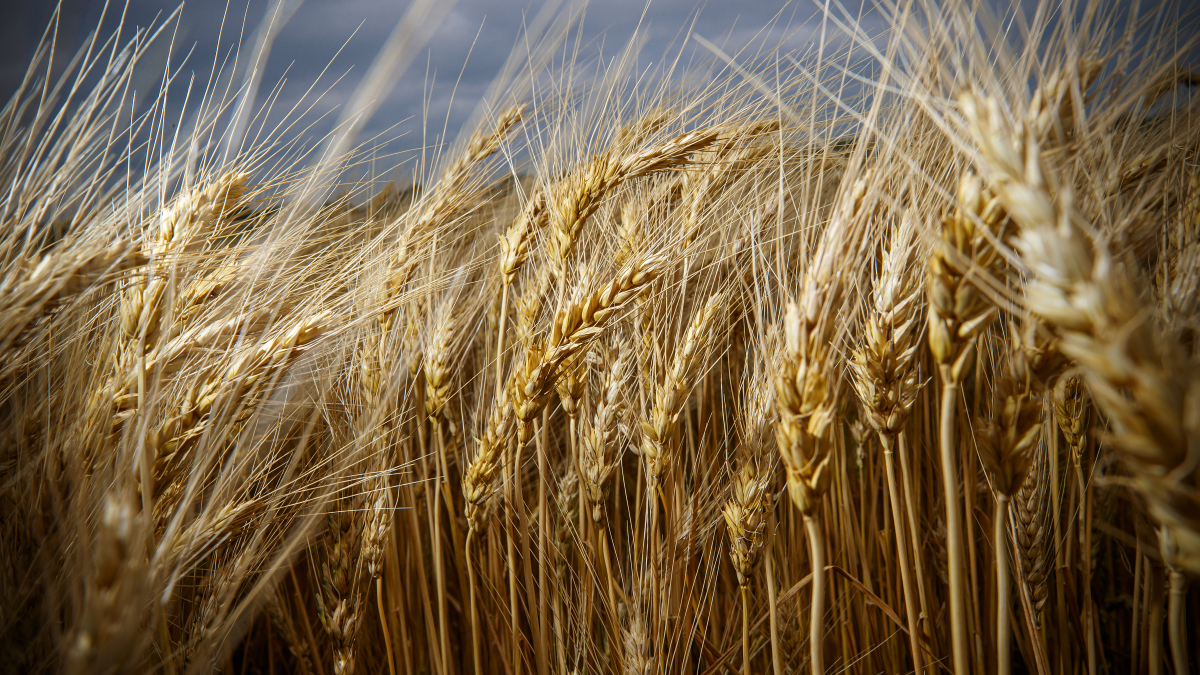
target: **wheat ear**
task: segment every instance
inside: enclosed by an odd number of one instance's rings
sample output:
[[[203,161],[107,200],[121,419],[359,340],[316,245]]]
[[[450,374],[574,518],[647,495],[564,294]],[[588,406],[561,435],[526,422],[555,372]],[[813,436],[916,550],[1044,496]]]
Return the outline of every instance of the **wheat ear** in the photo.
[[[361,617],[361,590],[358,586],[358,569],[362,530],[354,511],[360,507],[356,500],[342,500],[342,507],[328,516],[328,528],[325,551],[326,555],[320,570],[320,591],[317,595],[318,613],[322,625],[332,639],[334,656],[333,667],[334,675],[352,675],[355,665],[354,640]]]
[[[606,349],[601,345],[599,350],[604,368],[598,394],[593,398],[591,414],[583,414],[580,434],[578,471],[581,483],[581,490],[589,505],[590,516],[596,527],[596,548],[604,551],[603,564],[607,572],[607,596],[612,635],[618,635],[620,630],[614,582],[615,575],[608,552],[608,537],[603,517],[603,508],[608,482],[620,463],[618,443],[619,423],[626,411],[624,390],[628,367],[631,357],[629,347],[618,347],[612,350]]]
[[[580,472],[586,497],[591,507],[591,518],[596,523],[600,523],[607,482],[616,468],[619,460],[616,450],[618,423],[625,409],[623,394],[624,382],[630,357],[629,347],[614,349],[615,353],[604,359],[605,365],[604,377],[591,416],[584,416],[580,447]]]
[[[6,354],[28,341],[45,318],[66,301],[107,278],[147,262],[141,253],[127,244],[119,243],[101,247],[89,242],[62,242],[36,262],[19,260],[9,266],[0,282],[0,350],[0,354]],[[6,364],[0,371],[1,377],[13,366]]]
[[[518,216],[499,239],[500,251],[500,267],[506,285],[511,285],[528,258],[528,245],[530,234],[542,226],[547,216],[545,195],[541,189],[537,188],[533,192]]]
[[[292,655],[302,674],[309,675],[312,671],[310,665],[311,661],[307,643],[301,638],[293,622],[286,596],[282,590],[278,589],[270,595],[267,604],[268,617],[272,626],[283,638],[288,650]]]
[[[178,488],[177,476],[186,464],[189,449],[218,421],[213,418],[213,412],[229,411],[229,417],[221,420],[232,438],[254,412],[256,403],[264,394],[265,385],[292,365],[312,343],[333,326],[333,316],[322,313],[297,322],[278,335],[238,354],[226,365],[215,369],[187,391],[177,414],[168,418],[154,429],[147,440],[147,445],[154,450],[153,485]],[[173,506],[178,493],[173,491],[165,494],[157,510],[164,512]]]
[[[1196,496],[1195,478],[1187,459],[1198,432],[1184,403],[1198,395],[1195,368],[1170,340],[1152,329],[1138,303],[1133,280],[1123,266],[1115,263],[1103,245],[1087,246],[1081,232],[1068,221],[1055,223],[1056,219],[1043,226],[1024,230],[1020,239],[1021,254],[1035,273],[1027,288],[1028,305],[1061,334],[1061,350],[1081,366],[1094,399],[1116,428],[1109,442],[1124,455],[1134,470],[1137,487],[1157,521],[1170,531],[1179,549],[1172,562],[1181,568],[1200,574],[1200,520],[1186,504]]]
[[[128,340],[144,339],[147,345],[152,346],[158,342],[164,320],[170,320],[163,313],[168,309],[163,304],[163,297],[174,269],[182,256],[200,246],[216,227],[218,221],[240,207],[248,176],[238,173],[226,173],[209,185],[199,187],[177,198],[159,216],[157,228],[153,235],[142,247],[142,253],[153,262],[145,275],[140,275],[125,289],[120,307],[120,321],[123,335]]]
[[[511,438],[514,420],[513,411],[508,399],[508,393],[502,389],[499,398],[494,402],[483,433],[477,441],[478,449],[463,475],[462,490],[469,529],[465,544],[468,570],[473,651],[476,675],[483,671],[479,644],[474,571],[471,564],[470,543],[475,534],[484,530],[494,492],[494,485],[501,458]]]
[[[988,472],[996,499],[996,510],[994,518],[994,554],[997,586],[996,627],[997,666],[999,675],[1008,675],[1011,671],[1011,627],[1009,616],[1012,601],[1008,546],[1008,524],[1011,499],[1024,482],[1042,427],[1042,405],[1039,393],[1030,391],[1028,386],[1014,374],[1013,362],[1021,358],[1021,352],[1017,350],[1009,355],[1006,367],[995,386],[991,417],[977,420],[975,434],[980,460]]]
[[[544,349],[535,346],[541,353],[520,376],[516,383],[513,402],[519,420],[529,425],[545,406],[545,398],[553,389],[561,365],[601,334],[610,318],[622,310],[662,273],[664,260],[660,257],[649,256],[635,261],[621,272],[610,282],[568,303],[556,315]]]
[[[417,233],[429,232],[451,220],[467,205],[473,203],[464,192],[473,167],[492,156],[506,139],[513,128],[521,122],[525,106],[518,104],[506,109],[491,128],[479,128],[470,138],[465,149],[442,173],[430,199],[413,222],[411,229]]]
[[[497,397],[503,388],[503,371],[505,338],[507,334],[507,322],[510,288],[520,270],[528,258],[528,242],[531,231],[543,225],[546,219],[545,198],[543,191],[539,188],[534,191],[520,214],[500,238],[500,266],[503,279],[501,305],[499,316],[497,334],[496,373]],[[540,275],[547,276],[546,271],[539,270]],[[545,292],[544,288],[539,290],[538,297]]]
[[[715,339],[716,331],[715,321],[719,310],[724,309],[725,294],[719,292],[710,295],[705,304],[693,317],[681,343],[674,356],[671,367],[662,381],[656,385],[649,418],[641,423],[642,438],[641,449],[642,458],[645,463],[650,488],[656,487],[672,461],[671,440],[674,434],[677,419],[695,383],[696,376],[705,354]]]
[[[85,591],[83,607],[71,631],[65,656],[66,672],[80,673],[93,672],[98,661],[104,670],[121,667],[130,657],[136,636],[126,627],[130,622],[120,616],[130,610],[129,604],[135,601],[139,577],[146,569],[139,534],[146,529],[138,522],[143,518],[136,511],[136,505],[109,494],[102,505],[92,550],[92,568]]]
[[[1029,589],[1035,620],[1040,628],[1042,611],[1048,595],[1048,568],[1046,517],[1047,494],[1045,488],[1044,461],[1038,454],[1034,459],[1020,488],[1012,500],[1013,509],[1015,513],[1014,524],[1019,562],[1022,568],[1021,575]]]
[[[804,335],[804,323],[796,303],[789,303],[784,323],[787,351],[776,382],[776,406],[779,417],[776,427],[777,444],[785,467],[789,494],[794,504],[801,511],[808,536],[813,580],[810,626],[810,659],[813,675],[824,675],[822,652],[824,607],[824,544],[817,518],[819,503],[830,483],[831,473],[828,468],[832,446],[830,431],[835,409],[824,365],[827,356],[821,337]]]
[[[567,262],[574,248],[581,228],[590,216],[600,205],[605,197],[626,181],[660,171],[672,169],[688,162],[692,154],[709,146],[722,137],[718,128],[707,128],[682,134],[675,138],[634,152],[621,148],[598,154],[585,166],[575,174],[564,179],[555,190],[548,206],[552,236],[547,240],[550,268],[556,278],[563,278],[567,270]]]
[[[479,197],[480,189],[472,189],[471,172],[474,166],[486,160],[496,152],[514,127],[521,121],[524,107],[517,104],[503,113],[491,129],[477,129],[468,142],[466,149],[443,171],[428,198],[411,213],[405,215],[406,224],[389,255],[387,269],[383,285],[382,308],[377,320],[386,335],[393,325],[398,307],[396,301],[412,278],[420,261],[417,252],[423,249],[432,234],[452,221],[473,205],[472,197]],[[376,339],[382,342],[387,340],[381,337]]]
[[[1155,283],[1161,303],[1168,316],[1182,318],[1195,316],[1200,308],[1200,254],[1200,173],[1191,173],[1187,176],[1180,216],[1166,232],[1167,250],[1156,271]]]

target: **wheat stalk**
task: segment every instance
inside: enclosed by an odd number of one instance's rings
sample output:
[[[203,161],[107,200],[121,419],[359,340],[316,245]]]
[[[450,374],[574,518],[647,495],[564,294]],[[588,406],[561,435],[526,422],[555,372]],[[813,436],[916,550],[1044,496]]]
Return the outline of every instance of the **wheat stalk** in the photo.
[[[996,316],[998,309],[981,291],[974,280],[980,275],[994,272],[1001,259],[992,242],[1005,217],[998,199],[987,194],[978,179],[969,174],[963,176],[958,191],[958,205],[953,215],[942,219],[940,237],[927,265],[926,294],[930,302],[928,337],[930,349],[938,366],[943,386],[941,412],[940,436],[943,490],[945,494],[948,563],[951,606],[951,622],[955,672],[967,673],[968,659],[965,590],[963,576],[965,562],[958,493],[958,472],[953,454],[955,439],[955,418],[961,380],[974,362],[978,337]]]
[[[920,346],[920,337],[917,329],[920,316],[921,287],[909,261],[913,258],[915,227],[907,213],[892,230],[890,246],[884,253],[880,272],[874,284],[872,310],[866,321],[863,342],[849,363],[859,401],[883,445],[894,534],[904,594],[914,672],[923,673],[923,660],[920,648],[917,614],[918,606],[910,568],[893,452],[897,436],[902,433],[920,387],[914,359]]]
[[[837,409],[837,379],[834,356],[829,349],[835,331],[834,320],[843,297],[846,272],[841,268],[854,244],[855,228],[864,212],[863,201],[870,176],[869,172],[847,187],[837,210],[832,216],[805,273],[798,303],[789,301],[783,325],[785,351],[776,381],[776,437],[779,453],[785,467],[789,494],[794,504],[802,514],[809,543],[813,580],[810,628],[811,667],[814,675],[823,675],[824,566],[824,540],[818,519],[819,504],[830,484],[831,476],[832,427]]]
[[[736,573],[742,596],[742,614],[743,674],[750,675],[750,665],[748,584],[763,538],[767,497],[766,492],[769,476],[756,468],[749,459],[742,464],[735,479],[733,492],[722,513],[731,543],[730,557]]]

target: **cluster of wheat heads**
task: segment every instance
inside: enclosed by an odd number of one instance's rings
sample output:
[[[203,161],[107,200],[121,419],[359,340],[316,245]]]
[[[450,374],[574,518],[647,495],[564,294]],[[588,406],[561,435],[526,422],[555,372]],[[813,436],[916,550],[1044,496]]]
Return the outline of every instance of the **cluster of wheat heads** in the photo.
[[[32,75],[0,114],[0,183],[4,184],[0,282],[0,628],[3,672],[604,673],[1185,673],[1198,666],[1200,597],[1186,582],[1200,573],[1200,177],[1191,19],[1169,4],[1121,29],[1104,4],[1041,4],[1022,18],[954,4],[876,10],[891,30],[874,38],[838,12],[817,16],[846,37],[805,53],[716,54],[705,65],[637,71],[634,46],[607,62],[528,60],[529,73],[456,142],[419,168],[420,186],[403,192],[363,178],[314,207],[302,153],[270,133],[233,154],[218,151],[223,106],[206,98],[190,139],[171,139],[161,111],[122,122],[120,97],[146,40],[83,53],[54,89]]]

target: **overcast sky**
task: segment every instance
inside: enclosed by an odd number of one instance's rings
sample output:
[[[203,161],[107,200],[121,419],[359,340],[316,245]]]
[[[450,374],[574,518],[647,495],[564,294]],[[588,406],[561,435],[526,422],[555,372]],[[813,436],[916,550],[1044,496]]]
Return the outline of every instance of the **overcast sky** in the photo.
[[[422,108],[428,99],[432,131],[439,131],[449,109],[449,137],[453,138],[496,75],[520,35],[523,22],[529,22],[547,0],[459,0],[360,135],[360,139],[383,133],[387,139],[406,134],[392,145],[394,149],[420,146]],[[778,0],[651,0],[592,0],[580,25],[584,58],[610,57],[626,44],[640,24],[646,40],[638,66],[647,67],[686,40],[689,30],[734,49],[749,42],[758,31],[776,19],[772,41],[788,34],[787,49],[802,49],[816,39],[820,24],[815,0],[796,0],[786,5]],[[304,0],[278,34],[264,71],[258,102],[286,75],[276,110],[295,105],[324,70],[320,91],[333,87],[316,102],[313,113],[322,114],[346,102],[411,0]],[[253,43],[253,33],[263,21],[271,0],[189,0],[181,9],[171,59],[176,65],[190,49],[182,80],[194,73],[198,89],[208,80],[216,54],[226,58],[232,45]],[[25,67],[52,15],[53,0],[0,0],[0,100],[7,100],[22,77]],[[58,29],[59,52],[67,57],[101,21],[105,0],[62,0],[63,13]],[[125,27],[145,27],[176,10],[176,0],[129,0],[125,12]],[[124,0],[111,0],[100,33],[107,36],[117,25]],[[151,51],[147,62],[164,63],[170,42],[163,39],[161,49]],[[147,71],[142,91],[154,90],[161,65]],[[879,31],[881,23],[869,15],[863,26],[869,31]],[[335,114],[317,131],[327,131]],[[860,6],[857,2],[843,0],[843,5]],[[172,90],[173,104],[182,101]]]
[[[546,0],[459,0],[359,137],[406,135],[398,142],[401,147],[419,146],[423,101],[428,100],[432,127],[439,129],[448,109],[451,139],[463,124],[509,55],[524,23],[531,21]],[[346,102],[409,4],[408,0],[304,0],[279,32],[263,74],[259,103],[274,84],[286,77],[276,108],[289,107],[302,99],[309,86],[324,72],[322,89],[333,86],[314,106],[318,115]],[[641,26],[647,41],[638,65],[645,68],[686,39],[688,29],[717,42],[741,47],[782,11],[779,0],[714,0],[706,4],[688,0],[595,0],[588,6],[580,29],[586,57],[613,56]],[[216,54],[227,55],[231,45],[250,44],[271,3],[265,0],[190,0],[182,6],[172,59],[177,62],[190,49],[183,78],[194,72],[199,87],[207,80]],[[17,86],[41,36],[52,17],[52,0],[0,0],[0,99],[6,100]],[[101,21],[105,0],[62,0],[63,11],[57,35],[62,56],[72,53]],[[810,39],[814,23],[805,21],[817,10],[812,0],[802,0],[783,8],[776,34],[790,29],[795,47]],[[145,27],[173,12],[179,2],[158,0],[129,0],[125,16],[125,27]],[[114,0],[108,7],[101,35],[115,29],[122,7],[121,0]],[[152,53],[150,61],[165,61],[168,42]],[[145,89],[153,88],[153,73],[148,73]]]

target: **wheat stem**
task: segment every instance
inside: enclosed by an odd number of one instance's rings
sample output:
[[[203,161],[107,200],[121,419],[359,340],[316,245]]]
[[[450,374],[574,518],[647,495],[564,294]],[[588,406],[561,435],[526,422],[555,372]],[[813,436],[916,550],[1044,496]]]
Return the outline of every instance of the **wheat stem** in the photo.
[[[1144,558],[1138,545],[1134,552],[1135,562],[1135,568],[1133,580],[1133,592],[1130,616],[1131,655],[1130,660],[1130,675],[1137,675],[1140,671],[1140,658],[1141,617],[1140,608],[1144,608],[1145,600],[1142,596],[1144,584]]]
[[[765,573],[768,592],[769,611],[769,625],[773,675],[783,675],[782,656],[782,650],[779,638],[778,612],[774,572],[773,547],[776,525],[774,503],[773,498],[769,508],[768,534],[766,538],[765,565]]]
[[[908,527],[906,532],[909,536],[921,613],[920,617],[922,633],[929,637],[930,612],[927,598],[923,555],[916,515],[916,496],[909,466],[909,456],[907,446],[907,432],[902,430],[897,436],[897,451],[900,457],[900,466],[905,512]]]
[[[905,599],[906,617],[909,630],[909,636],[914,672],[920,675],[924,672],[922,653],[920,647],[920,636],[917,598],[913,585],[912,573],[909,563],[907,550],[906,531],[900,501],[900,490],[897,482],[895,460],[893,450],[894,440],[888,435],[880,433],[880,438],[884,448],[885,467],[887,477],[893,529],[893,536],[896,544],[897,558],[901,573],[902,588]]]
[[[547,608],[548,599],[547,574],[547,567],[549,563],[548,541],[549,517],[546,488],[548,479],[547,451],[549,428],[549,409],[545,406],[542,411],[542,420],[539,428],[535,430],[535,446],[538,471],[537,485],[538,499],[538,616],[539,630],[537,638],[537,650],[539,675],[549,675],[549,645],[548,624],[549,618]]]
[[[166,613],[166,607],[161,605],[156,609],[158,632],[158,640],[160,648],[163,650],[163,663],[165,672],[169,675],[175,675],[174,659],[172,653],[170,633]]]
[[[319,658],[320,652],[306,612],[300,612],[300,621],[304,629],[304,634],[307,641],[309,652],[312,656],[312,663],[317,675],[324,675],[322,660]],[[295,574],[295,570],[289,567],[289,576],[291,580],[296,601],[301,608],[305,606],[304,598],[301,594],[300,586]]]
[[[387,620],[383,592],[383,579],[382,576],[375,578],[376,594],[377,603],[384,639],[389,671],[389,675],[396,675],[395,662],[391,640],[391,634],[388,621]]]
[[[1085,488],[1081,465],[1076,465],[1076,471],[1080,481],[1081,497],[1084,501],[1083,516],[1079,525],[1083,531],[1081,554],[1083,566],[1083,628],[1085,632],[1085,640],[1088,670],[1088,675],[1096,675],[1097,662],[1092,591],[1092,557],[1091,540],[1093,500],[1092,495],[1092,482],[1087,480]]]
[[[955,422],[959,385],[951,376],[950,366],[944,364],[940,366],[943,385],[940,416],[940,455],[946,514],[948,568],[952,639],[953,662],[955,675],[966,675],[970,672],[968,662],[966,611],[962,577],[965,564],[960,526],[960,506],[958,496],[958,480],[954,457],[955,441]]]
[[[748,589],[747,585],[743,584],[740,588],[742,611],[742,641],[743,663],[743,675],[750,675],[750,654],[749,627],[749,612]]]
[[[1180,674],[1190,672],[1188,668],[1187,647],[1183,626],[1183,603],[1186,596],[1186,577],[1182,572],[1172,569],[1169,574],[1170,587],[1168,601],[1168,636],[1175,673]]]
[[[1162,652],[1164,615],[1163,611],[1164,597],[1161,569],[1152,569],[1148,573],[1150,584],[1150,596],[1149,603],[1150,609],[1148,637],[1148,659],[1150,675],[1163,675],[1163,656]]]
[[[996,624],[997,675],[1009,675],[1011,671],[1011,643],[1012,639],[1009,615],[1011,604],[1011,583],[1008,563],[1007,528],[1009,496],[997,493],[994,529],[994,538],[997,591]]]
[[[531,598],[535,588],[533,581],[533,564],[530,548],[529,520],[524,499],[523,482],[521,468],[523,451],[529,440],[528,436],[523,437],[519,429],[516,457],[514,463],[515,479],[514,500],[513,504],[516,510],[521,549],[520,553],[527,597]],[[530,617],[529,624],[535,644],[540,638],[540,625],[535,617]],[[517,605],[513,605],[514,629],[518,624],[514,621],[517,617]],[[536,657],[536,645],[530,645],[534,648]]]
[[[611,644],[619,662],[622,660],[621,652],[623,645],[621,638],[621,626],[619,616],[619,609],[615,589],[615,570],[612,564],[607,528],[602,522],[598,522],[597,534],[602,550],[604,568],[607,579],[607,590],[610,627]]]
[[[805,529],[808,536],[812,579],[812,600],[810,610],[810,650],[811,672],[815,675],[824,675],[823,649],[825,588],[825,552],[824,539],[818,518],[814,515],[805,514],[803,518]]]
[[[465,542],[469,593],[469,603],[472,649],[475,675],[482,675],[482,663],[479,645],[478,626],[478,613],[476,605],[476,585],[474,567],[471,562],[470,548],[475,531],[473,527],[468,529]]]
[[[512,458],[506,458],[505,478],[508,494],[506,505],[510,515],[505,521],[506,533],[506,556],[509,586],[508,588],[509,600],[512,660],[515,675],[519,675],[522,671],[522,662],[520,645],[521,639],[521,631],[519,625],[519,608],[517,586],[517,567],[515,557],[515,542],[517,534],[513,529],[511,514],[515,511],[514,500],[522,498],[515,488],[517,482],[516,473],[510,468],[513,463]],[[519,457],[519,451],[515,450],[511,452]]]
[[[439,641],[438,641],[444,672],[450,673],[449,622],[447,607],[447,589],[445,577],[445,561],[442,551],[441,520],[441,510],[438,497],[444,476],[443,472],[445,451],[441,423],[435,419],[434,426],[438,455],[434,458],[435,470],[434,480],[426,485],[426,498],[432,512],[433,524],[433,555],[436,585],[439,622],[438,627]]]

